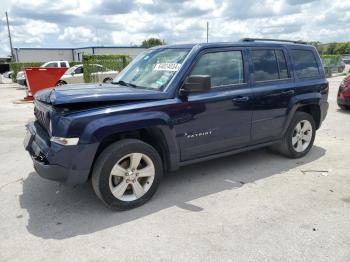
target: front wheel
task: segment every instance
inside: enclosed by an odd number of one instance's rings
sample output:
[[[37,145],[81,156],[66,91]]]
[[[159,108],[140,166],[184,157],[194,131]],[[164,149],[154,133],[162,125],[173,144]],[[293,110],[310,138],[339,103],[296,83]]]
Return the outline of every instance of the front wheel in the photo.
[[[137,207],[148,201],[156,191],[162,177],[163,172],[161,159],[157,151],[151,146],[139,140],[133,139],[125,139],[112,144],[103,151],[97,159],[93,169],[92,178],[92,182],[93,188],[97,196],[108,206],[117,210],[125,210]]]
[[[66,81],[60,80],[56,83],[57,88],[59,86],[65,85],[68,83],[64,82]]]
[[[281,153],[289,157],[294,158],[299,158],[305,156],[310,150],[313,144],[315,137],[316,130],[315,126],[315,122],[313,118],[310,114],[303,112],[296,112],[296,113],[291,122],[289,127],[285,134],[281,144],[279,148]]]
[[[114,80],[112,78],[108,77],[104,79],[103,82],[104,83],[110,83]]]

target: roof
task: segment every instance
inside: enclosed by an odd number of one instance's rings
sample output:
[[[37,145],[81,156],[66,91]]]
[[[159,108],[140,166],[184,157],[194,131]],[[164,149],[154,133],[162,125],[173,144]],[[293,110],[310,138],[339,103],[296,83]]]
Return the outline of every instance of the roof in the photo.
[[[273,47],[274,46],[296,46],[305,48],[306,47],[310,47],[311,45],[295,42],[296,43],[283,42],[273,41],[275,42],[265,41],[238,41],[236,42],[213,42],[207,43],[187,44],[177,44],[171,45],[159,46],[157,47],[172,48],[192,48],[197,45],[200,47],[204,48],[217,47],[246,46],[265,46],[263,47],[269,46]]]
[[[99,48],[122,48],[141,49],[145,49],[144,47],[136,46],[114,46],[110,45],[112,46],[95,46],[77,47],[14,47],[14,49],[20,50],[18,49],[31,50],[76,50],[80,49]]]

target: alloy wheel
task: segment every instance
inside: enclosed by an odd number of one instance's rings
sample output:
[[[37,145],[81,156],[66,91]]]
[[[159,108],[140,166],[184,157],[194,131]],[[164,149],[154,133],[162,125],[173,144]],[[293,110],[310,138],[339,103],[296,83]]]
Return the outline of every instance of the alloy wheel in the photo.
[[[155,169],[154,165],[152,161],[147,155],[140,153],[131,153],[121,158],[114,166],[111,171],[109,182],[109,186],[112,193],[116,198],[122,201],[133,201],[138,199],[145,195],[152,185],[155,175]]]
[[[302,121],[298,122],[293,131],[292,138],[292,145],[295,151],[300,153],[301,152],[305,151],[308,147],[311,141],[312,137],[312,132],[313,132],[311,123],[307,120],[300,120]]]

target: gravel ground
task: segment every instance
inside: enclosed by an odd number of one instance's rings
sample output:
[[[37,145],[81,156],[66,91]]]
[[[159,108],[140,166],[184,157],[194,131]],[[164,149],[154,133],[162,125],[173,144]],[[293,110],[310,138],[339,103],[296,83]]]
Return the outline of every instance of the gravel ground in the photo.
[[[33,116],[31,104],[13,104],[15,100],[24,97],[24,91],[17,89],[15,85],[0,85],[0,197],[1,201],[0,218],[0,261],[194,261],[350,261],[350,113],[339,110],[336,104],[336,93],[342,77],[330,79],[330,108],[327,118],[318,132],[312,151],[305,158],[293,160],[272,153],[265,149],[257,150],[186,167],[166,177],[152,200],[142,207],[127,212],[113,212],[100,203],[89,184],[71,188],[40,178],[33,169],[29,155],[23,150],[24,124]]]

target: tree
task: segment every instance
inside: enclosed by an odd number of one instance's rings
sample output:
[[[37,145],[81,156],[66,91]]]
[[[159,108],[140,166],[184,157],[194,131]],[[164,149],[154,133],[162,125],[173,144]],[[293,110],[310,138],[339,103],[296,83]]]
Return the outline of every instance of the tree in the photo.
[[[319,53],[320,54],[322,54],[323,50],[322,49],[322,43],[319,41],[314,41],[307,43],[310,44],[314,46],[317,50]]]
[[[151,38],[144,40],[142,43],[141,47],[148,48],[161,45],[165,45],[165,41],[157,38]]]
[[[350,52],[350,43],[348,42],[344,42],[346,43],[337,43],[337,44],[334,50],[335,54],[349,54]]]

